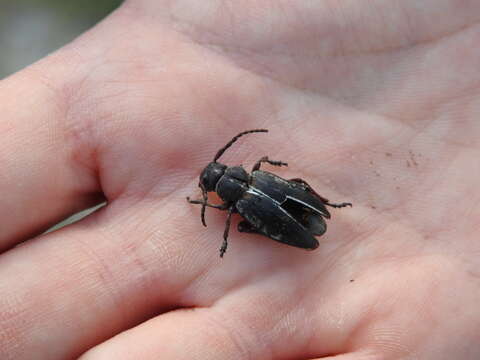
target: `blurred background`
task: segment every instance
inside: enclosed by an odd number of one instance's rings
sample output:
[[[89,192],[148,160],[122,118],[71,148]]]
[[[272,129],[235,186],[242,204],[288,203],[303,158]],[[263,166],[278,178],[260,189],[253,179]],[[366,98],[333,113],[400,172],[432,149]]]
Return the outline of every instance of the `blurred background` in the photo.
[[[25,67],[64,45],[100,21],[121,4],[123,0],[0,0],[0,80],[5,77]],[[49,231],[57,229],[65,225],[80,219],[98,208],[98,207],[77,214],[60,223]]]
[[[72,40],[86,30],[93,26],[121,4],[122,0],[7,0],[0,0],[0,79],[5,77],[19,70],[41,58]]]

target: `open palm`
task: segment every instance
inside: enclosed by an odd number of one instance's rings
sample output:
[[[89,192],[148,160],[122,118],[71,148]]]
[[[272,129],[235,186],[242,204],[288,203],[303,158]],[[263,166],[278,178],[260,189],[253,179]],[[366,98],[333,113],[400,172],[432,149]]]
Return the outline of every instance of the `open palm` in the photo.
[[[478,359],[480,355],[480,273],[479,208],[480,65],[480,2],[454,0],[396,1],[338,2],[130,0],[101,24],[55,54],[0,83],[0,98],[5,107],[0,124],[2,139],[0,187],[2,191],[0,246],[5,250],[0,257],[0,351],[3,359],[68,359],[82,355],[82,359],[340,359]],[[236,231],[237,216],[232,223],[228,250],[222,260],[219,255],[226,213],[207,208],[207,229],[201,226],[199,207],[186,203],[185,196],[201,196],[197,186],[200,171],[235,133],[252,128],[269,128],[269,134],[251,134],[241,139],[221,159],[230,166],[242,164],[249,169],[262,155],[289,163],[289,168],[264,168],[286,178],[302,177],[331,202],[353,202],[353,208],[334,210],[318,249],[309,252]],[[12,247],[72,212],[96,202],[104,196],[109,202],[104,209],[76,224]]]

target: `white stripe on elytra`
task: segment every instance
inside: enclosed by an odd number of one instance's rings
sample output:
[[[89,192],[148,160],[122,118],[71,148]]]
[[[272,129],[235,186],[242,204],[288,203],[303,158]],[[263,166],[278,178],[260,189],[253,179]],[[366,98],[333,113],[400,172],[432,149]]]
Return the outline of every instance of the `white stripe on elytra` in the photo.
[[[292,196],[287,195],[286,198],[302,204],[307,207],[313,210],[319,214],[321,215],[325,215],[323,213],[314,207],[296,198],[290,197]]]

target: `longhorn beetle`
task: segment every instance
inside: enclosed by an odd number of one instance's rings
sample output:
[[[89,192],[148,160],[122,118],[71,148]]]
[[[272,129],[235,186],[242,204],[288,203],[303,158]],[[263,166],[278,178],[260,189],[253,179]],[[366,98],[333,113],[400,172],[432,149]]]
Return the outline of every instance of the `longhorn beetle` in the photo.
[[[203,170],[200,175],[199,186],[202,192],[203,200],[192,200],[187,196],[187,202],[202,205],[201,212],[201,221],[206,227],[205,216],[206,207],[227,211],[227,216],[222,245],[220,249],[220,258],[224,255],[227,248],[227,242],[232,214],[237,212],[245,219],[238,224],[238,232],[256,233],[291,246],[312,250],[318,247],[319,243],[315,237],[324,234],[327,228],[324,218],[329,219],[331,215],[325,206],[340,208],[353,205],[349,203],[335,204],[315,192],[307,182],[299,178],[287,180],[269,172],[260,170],[261,163],[266,163],[276,166],[288,166],[286,162],[271,160],[266,156],[259,159],[254,165],[250,174],[241,166],[229,167],[217,161],[231,145],[237,141],[241,136],[252,133],[268,132],[267,128],[243,131],[231,139],[225,146],[218,150],[213,160]],[[212,191],[216,192],[223,201],[220,205],[208,203],[208,193]]]

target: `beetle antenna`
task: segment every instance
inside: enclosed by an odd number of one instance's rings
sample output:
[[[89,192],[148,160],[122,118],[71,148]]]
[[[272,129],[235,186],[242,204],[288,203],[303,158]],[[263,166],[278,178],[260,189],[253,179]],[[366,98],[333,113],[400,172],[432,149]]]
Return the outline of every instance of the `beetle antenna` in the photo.
[[[268,130],[266,129],[254,129],[252,130],[248,130],[240,133],[234,137],[223,147],[219,150],[218,151],[214,158],[213,162],[217,162],[217,161],[230,146],[234,143],[242,136],[251,133],[264,132],[268,132]]]

